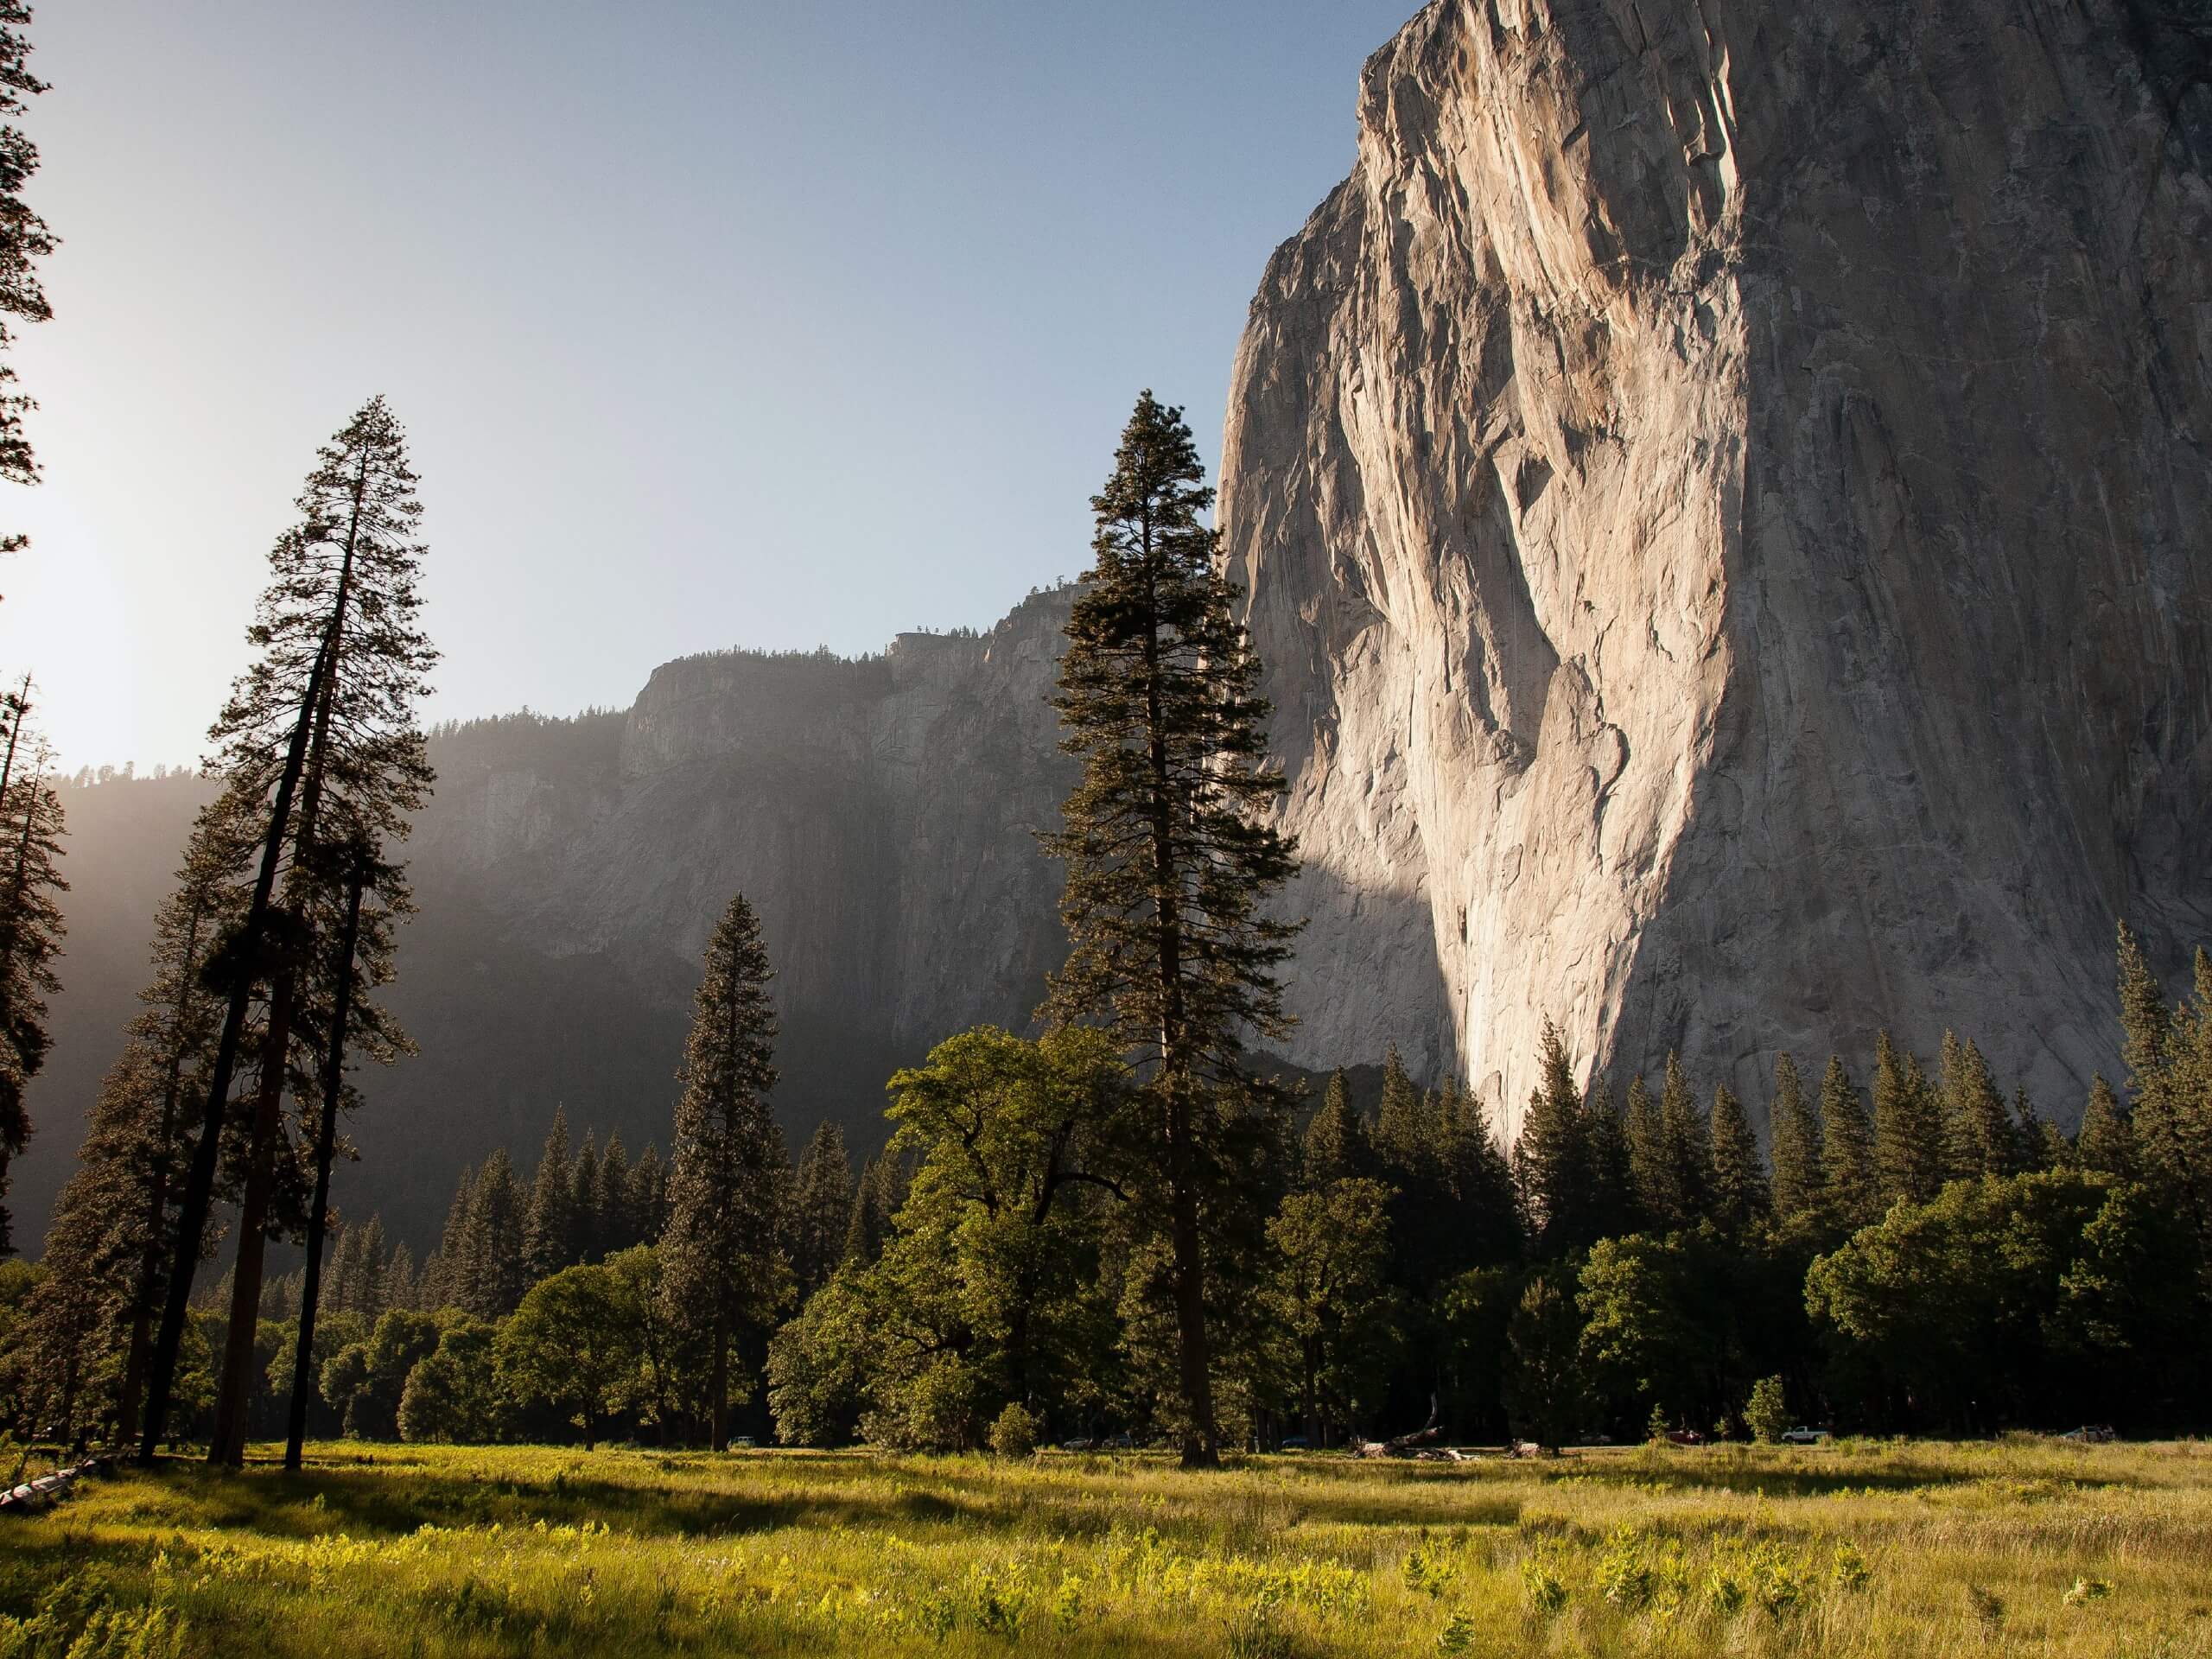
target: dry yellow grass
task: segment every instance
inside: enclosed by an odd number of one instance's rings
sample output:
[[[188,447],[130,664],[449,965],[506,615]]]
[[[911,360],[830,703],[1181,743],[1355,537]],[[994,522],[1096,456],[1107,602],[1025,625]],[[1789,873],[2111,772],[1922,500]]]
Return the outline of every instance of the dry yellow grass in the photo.
[[[1255,1460],[1214,1475],[1185,1475],[1155,1458],[1047,1455],[1027,1464],[771,1452],[721,1456],[559,1449],[317,1446],[300,1478],[260,1464],[227,1478],[188,1464],[104,1480],[56,1512],[0,1530],[0,1656],[659,1654],[1399,1655],[1947,1655],[1996,1651],[2136,1659],[2212,1654],[2212,1448],[2196,1444],[2088,1447],[2019,1439],[1995,1445],[1844,1444],[1825,1448],[1599,1451],[1545,1464],[1379,1465],[1321,1457]]]

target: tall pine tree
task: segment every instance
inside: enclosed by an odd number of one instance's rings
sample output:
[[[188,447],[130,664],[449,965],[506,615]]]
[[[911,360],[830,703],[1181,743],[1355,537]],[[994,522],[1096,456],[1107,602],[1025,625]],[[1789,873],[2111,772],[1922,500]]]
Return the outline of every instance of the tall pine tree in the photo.
[[[30,1083],[42,1067],[50,1044],[46,998],[60,988],[52,964],[60,953],[65,925],[55,895],[68,889],[59,871],[63,812],[46,774],[51,754],[28,727],[31,709],[29,677],[7,705],[4,757],[0,759],[0,1257],[13,1252],[10,1214],[4,1204],[12,1160],[25,1150],[32,1129],[25,1097]]]
[[[1878,1034],[1873,1092],[1873,1128],[1877,1164],[1884,1203],[1929,1204],[1941,1191],[1952,1170],[1951,1141],[1938,1091],[1929,1086],[1916,1057],[1898,1051],[1885,1030]]]
[[[229,995],[181,1197],[181,1238],[200,1237],[212,1202],[237,1071],[248,1044],[250,1017],[259,1009],[232,1298],[210,1459],[234,1463],[243,1455],[245,1405],[260,1371],[251,1345],[279,1156],[289,1154],[281,1103],[289,1088],[312,1090],[320,1071],[315,1015],[334,992],[316,936],[331,924],[340,879],[324,845],[377,847],[404,836],[409,816],[426,799],[431,776],[413,712],[437,656],[419,628],[420,506],[401,429],[380,399],[372,399],[320,454],[298,503],[302,518],[271,550],[271,576],[247,636],[259,654],[235,686],[211,734],[220,750],[225,792],[207,823],[251,882],[220,964]],[[174,1258],[152,1363],[142,1456],[151,1458],[164,1425],[196,1262]],[[338,1046],[365,1035],[384,1058],[404,1043],[362,997],[349,1013],[353,1028],[327,1034]],[[389,976],[389,936],[362,939],[362,977],[372,985]],[[378,880],[381,908],[395,914],[407,907],[398,866],[384,863]]]
[[[1274,1132],[1270,1119],[1280,1092],[1250,1076],[1243,1054],[1249,1035],[1280,1035],[1287,1027],[1277,978],[1295,930],[1265,915],[1262,906],[1295,869],[1294,848],[1262,818],[1282,791],[1281,778],[1262,769],[1266,703],[1257,692],[1259,665],[1231,612],[1236,591],[1216,573],[1216,532],[1199,519],[1213,502],[1187,425],[1147,391],[1139,398],[1105,487],[1095,499],[1094,563],[1071,611],[1055,706],[1084,773],[1046,846],[1067,868],[1063,910],[1071,954],[1052,983],[1051,1018],[1106,1027],[1134,1060],[1149,1104],[1135,1193],[1166,1240],[1176,1343],[1179,1425],[1186,1466],[1217,1460],[1211,1357],[1207,1325],[1208,1231],[1217,1217],[1229,1226],[1243,1194],[1237,1171]]]
[[[1792,1057],[1785,1052],[1777,1060],[1774,1090],[1769,1112],[1773,1209],[1778,1221],[1785,1224],[1815,1217],[1826,1208],[1828,1198],[1824,1166],[1822,1124],[1815,1107],[1805,1096],[1802,1080]]]
[[[557,1106],[532,1182],[524,1222],[524,1262],[532,1283],[550,1277],[578,1259],[575,1255],[574,1173],[565,1110]]]
[[[1514,1165],[1525,1219],[1534,1249],[1542,1259],[1556,1259],[1588,1245],[1597,1237],[1596,1166],[1586,1116],[1561,1034],[1547,1017],[1540,1034],[1539,1075],[1515,1148]]]
[[[785,1299],[789,1273],[779,1245],[786,1155],[766,1097],[778,1079],[772,1055],[778,1024],[768,995],[770,962],[751,906],[741,894],[734,897],[710,938],[680,1077],[685,1086],[677,1107],[668,1224],[661,1243],[662,1290],[671,1325],[697,1334],[706,1354],[711,1444],[718,1452],[728,1447],[733,1361],[741,1338],[761,1333]]]
[[[853,1173],[842,1132],[834,1122],[823,1121],[810,1139],[794,1176],[788,1253],[798,1297],[804,1300],[827,1282],[842,1255],[854,1197]]]
[[[1835,1220],[1845,1229],[1854,1230],[1878,1223],[1885,1210],[1873,1128],[1861,1093],[1850,1077],[1840,1056],[1832,1054],[1824,1075],[1820,1103],[1824,1163],[1831,1205]]]
[[[1740,1235],[1771,1211],[1771,1192],[1754,1133],[1738,1097],[1724,1085],[1717,1087],[1710,1116],[1713,1179],[1709,1212],[1724,1230]]]
[[[1941,1056],[1939,1082],[1951,1150],[1951,1173],[1957,1177],[2006,1177],[2028,1167],[2027,1126],[2017,1122],[1978,1046],[1946,1031]]]

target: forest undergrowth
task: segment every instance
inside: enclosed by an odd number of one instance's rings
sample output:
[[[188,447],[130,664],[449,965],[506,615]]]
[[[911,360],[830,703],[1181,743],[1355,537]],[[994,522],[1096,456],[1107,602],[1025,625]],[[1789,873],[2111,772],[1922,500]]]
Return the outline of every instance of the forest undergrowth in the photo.
[[[179,1460],[88,1483],[61,1508],[0,1530],[0,1656],[157,1659],[200,1655],[1149,1654],[1283,1659],[1325,1655],[1954,1655],[1975,1651],[2164,1659],[2212,1654],[2212,1445],[2088,1446],[2017,1437],[1989,1444],[1847,1441],[1824,1447],[1603,1448],[1534,1462],[1375,1463],[1326,1455],[1248,1459],[1218,1473],[1182,1473],[1164,1456],[1047,1453],[1030,1461],[779,1451],[729,1453],[315,1445],[303,1473],[287,1477],[265,1447],[238,1474]]]

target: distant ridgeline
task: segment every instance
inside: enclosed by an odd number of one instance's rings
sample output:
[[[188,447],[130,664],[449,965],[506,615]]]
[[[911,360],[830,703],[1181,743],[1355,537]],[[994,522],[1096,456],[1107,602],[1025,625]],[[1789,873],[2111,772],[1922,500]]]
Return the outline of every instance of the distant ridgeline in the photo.
[[[1038,852],[1033,831],[1053,824],[1071,777],[1046,699],[1071,588],[1037,592],[991,630],[904,633],[881,655],[729,651],[678,658],[654,672],[634,707],[559,718],[525,712],[439,726],[430,735],[437,790],[406,846],[420,910],[401,931],[400,972],[388,999],[422,1052],[400,1065],[359,1077],[369,1105],[351,1132],[364,1158],[339,1173],[335,1200],[346,1214],[381,1213],[392,1238],[432,1248],[457,1171],[495,1150],[534,1148],[556,1107],[636,1147],[666,1142],[677,1063],[707,922],[738,889],[758,907],[779,974],[782,1120],[800,1137],[823,1117],[846,1124],[863,1151],[880,1142],[884,1079],[946,1033],[983,1020],[1025,1026],[1059,956],[1058,870]],[[31,1096],[39,1131],[13,1187],[19,1238],[38,1240],[144,976],[148,930],[211,782],[183,770],[153,778],[91,772],[61,791],[68,820],[68,938],[53,1057]]]

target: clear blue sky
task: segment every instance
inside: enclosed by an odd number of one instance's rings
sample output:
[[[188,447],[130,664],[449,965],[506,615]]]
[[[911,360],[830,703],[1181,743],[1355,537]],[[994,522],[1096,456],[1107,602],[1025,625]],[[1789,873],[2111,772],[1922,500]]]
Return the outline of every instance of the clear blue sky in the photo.
[[[1412,12],[1414,0],[971,1],[963,3],[318,3],[316,0],[45,0],[30,29],[47,93],[25,123],[47,157],[29,195],[67,244],[45,272],[57,315],[16,350],[48,479],[36,491],[0,486],[0,527],[30,530],[36,545],[0,569],[0,666],[36,670],[65,765],[188,760],[245,651],[240,630],[314,448],[371,391],[385,392],[410,428],[429,512],[430,629],[447,653],[432,718],[628,702],[656,663],[725,645],[874,650],[901,627],[988,624],[1032,587],[1083,566],[1091,493],[1139,388],[1184,404],[1211,465],[1234,346],[1263,264],[1352,162],[1357,69]]]

